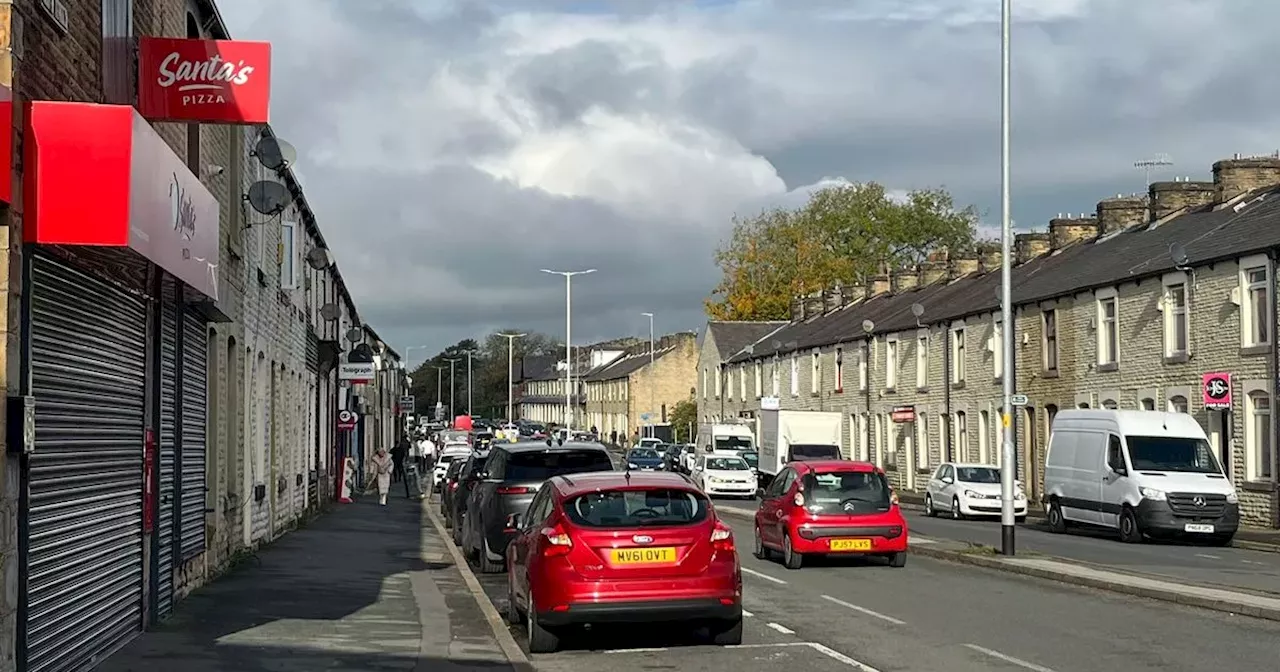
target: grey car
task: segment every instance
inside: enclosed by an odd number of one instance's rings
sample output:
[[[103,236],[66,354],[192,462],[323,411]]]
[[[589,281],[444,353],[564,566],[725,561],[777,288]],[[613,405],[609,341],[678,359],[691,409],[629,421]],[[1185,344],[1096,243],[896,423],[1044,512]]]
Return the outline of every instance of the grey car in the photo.
[[[482,573],[496,573],[503,570],[506,547],[516,531],[511,525],[512,514],[524,514],[541,484],[554,476],[614,470],[614,465],[607,450],[602,444],[594,442],[549,442],[527,442],[495,445],[479,476],[480,480],[468,497],[465,515],[462,520],[462,547],[469,557],[475,559]]]

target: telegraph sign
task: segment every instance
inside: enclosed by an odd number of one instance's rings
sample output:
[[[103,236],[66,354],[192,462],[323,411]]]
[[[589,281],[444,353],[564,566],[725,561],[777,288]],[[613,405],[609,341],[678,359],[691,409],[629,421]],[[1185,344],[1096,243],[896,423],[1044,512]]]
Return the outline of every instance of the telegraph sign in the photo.
[[[343,409],[339,411],[337,417],[337,429],[340,431],[350,431],[355,429],[358,423],[359,418],[358,414],[353,411]]]
[[[401,413],[410,414],[415,413],[415,397],[411,395],[407,395],[400,397],[398,406]]]

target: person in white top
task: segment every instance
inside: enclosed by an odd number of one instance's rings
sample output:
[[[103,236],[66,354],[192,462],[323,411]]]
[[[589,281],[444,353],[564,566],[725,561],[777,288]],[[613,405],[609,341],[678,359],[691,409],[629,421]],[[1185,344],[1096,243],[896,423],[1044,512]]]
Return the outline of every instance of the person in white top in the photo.
[[[425,437],[417,442],[417,449],[420,468],[424,473],[431,468],[435,456],[436,446],[430,437]]]

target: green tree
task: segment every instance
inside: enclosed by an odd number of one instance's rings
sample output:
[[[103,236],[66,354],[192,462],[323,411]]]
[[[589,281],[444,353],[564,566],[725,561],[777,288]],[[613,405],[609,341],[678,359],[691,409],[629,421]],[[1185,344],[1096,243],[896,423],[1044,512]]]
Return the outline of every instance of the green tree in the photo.
[[[678,402],[673,408],[670,416],[670,420],[677,443],[688,443],[692,441],[693,432],[696,432],[698,415],[697,403],[692,397]]]
[[[466,352],[473,352],[471,384],[475,385],[471,399],[473,411],[477,416],[495,419],[506,418],[508,362],[507,340],[501,333],[526,333],[519,330],[511,329],[494,332],[480,341],[473,339],[463,339],[420,364],[409,374],[412,379],[411,389],[419,415],[432,416],[437,401],[443,402],[447,415],[450,404],[450,358],[458,358],[458,362],[453,365],[454,413],[466,413],[468,398]],[[514,341],[513,354],[517,366],[521,358],[556,353],[564,346],[552,337],[534,332],[530,332]]]
[[[840,284],[862,282],[884,268],[916,263],[938,248],[961,249],[973,246],[978,213],[971,207],[958,211],[951,196],[943,189],[913,190],[903,199],[894,198],[875,182],[831,187],[816,191],[804,206],[794,210],[773,209],[748,218],[734,218],[732,237],[717,251],[716,260],[723,277],[706,302],[707,314],[715,319],[753,320],[787,318],[792,297]]]

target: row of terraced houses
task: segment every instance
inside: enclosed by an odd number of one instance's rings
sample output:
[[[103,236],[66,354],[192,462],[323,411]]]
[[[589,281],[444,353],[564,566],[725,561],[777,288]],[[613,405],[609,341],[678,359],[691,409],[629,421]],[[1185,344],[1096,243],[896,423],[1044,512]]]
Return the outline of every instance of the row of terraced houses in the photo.
[[[921,490],[940,461],[960,460],[999,464],[1004,431],[1015,432],[1019,472],[1034,500],[1042,491],[1045,448],[1055,413],[1064,408],[1157,409],[1191,414],[1202,424],[1239,492],[1246,523],[1278,528],[1276,392],[1278,382],[1276,263],[1280,248],[1280,156],[1236,157],[1213,164],[1211,181],[1178,180],[1151,184],[1148,192],[1099,201],[1095,213],[1051,219],[1047,232],[1018,234],[1013,248],[1014,362],[1002,362],[1000,249],[961,255],[934,254],[918,267],[890,269],[863,284],[842,286],[794,300],[789,322],[709,322],[701,343],[697,397],[702,421],[754,417],[764,396],[778,399],[781,409],[839,411],[845,416],[845,449],[852,458],[875,461],[904,491]],[[1029,403],[1013,410],[1010,430],[1002,426],[1002,380],[1015,375],[1015,388]],[[1210,379],[1229,379],[1228,396],[1205,388]]]

